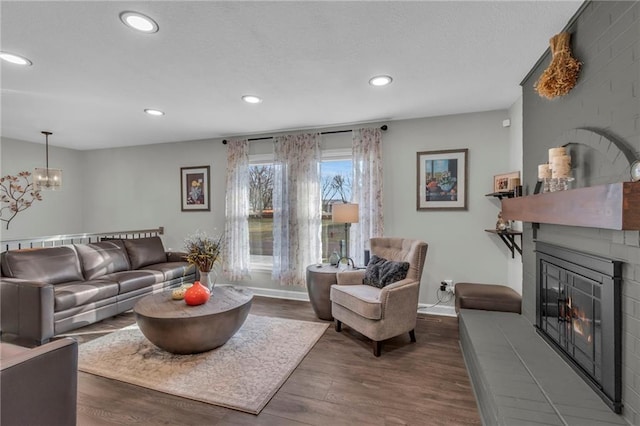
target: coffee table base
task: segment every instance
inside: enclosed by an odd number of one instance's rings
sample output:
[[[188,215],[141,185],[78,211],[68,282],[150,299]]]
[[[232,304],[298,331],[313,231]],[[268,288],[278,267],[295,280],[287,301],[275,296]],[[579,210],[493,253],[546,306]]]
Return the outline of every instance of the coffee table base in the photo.
[[[137,323],[141,331],[147,339],[160,348],[175,354],[193,354],[208,351],[223,345],[237,332],[244,323],[250,311],[252,299],[250,297],[230,309],[223,309],[210,313],[185,317],[156,315],[140,313],[143,309],[134,309]],[[167,304],[174,304],[178,303],[185,305],[182,301],[165,300]],[[166,303],[161,298],[157,303]],[[194,309],[199,307],[190,307],[186,309]],[[202,304],[200,309],[206,308]]]

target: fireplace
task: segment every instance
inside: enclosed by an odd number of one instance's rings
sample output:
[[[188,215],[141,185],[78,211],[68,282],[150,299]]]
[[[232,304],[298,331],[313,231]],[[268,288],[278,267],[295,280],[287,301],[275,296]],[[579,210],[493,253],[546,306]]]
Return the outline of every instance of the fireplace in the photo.
[[[620,303],[621,262],[583,253],[570,249],[538,241],[536,245],[537,273],[537,295],[536,326],[539,333],[600,396],[614,412],[621,413],[621,308]]]

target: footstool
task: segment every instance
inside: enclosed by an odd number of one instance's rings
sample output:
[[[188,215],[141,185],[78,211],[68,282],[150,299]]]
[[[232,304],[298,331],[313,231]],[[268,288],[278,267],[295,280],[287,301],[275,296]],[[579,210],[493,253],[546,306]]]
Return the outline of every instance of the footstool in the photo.
[[[475,309],[482,310],[521,313],[521,304],[522,298],[517,292],[510,288],[502,285],[471,283],[457,283],[454,288],[455,294],[455,309],[457,313],[461,309]]]

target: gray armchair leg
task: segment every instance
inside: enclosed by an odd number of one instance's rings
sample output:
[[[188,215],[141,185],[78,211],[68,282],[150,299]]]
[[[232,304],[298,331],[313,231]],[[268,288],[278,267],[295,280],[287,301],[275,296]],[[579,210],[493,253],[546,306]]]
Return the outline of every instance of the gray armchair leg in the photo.
[[[336,332],[341,332],[341,325],[342,325],[341,321],[337,320],[336,319],[335,328]]]
[[[410,332],[409,330],[410,340],[413,344],[414,343],[416,342],[415,331],[416,330],[411,330]]]
[[[373,353],[375,357],[380,357],[381,353],[382,346],[382,342],[380,341],[372,341],[373,345]]]

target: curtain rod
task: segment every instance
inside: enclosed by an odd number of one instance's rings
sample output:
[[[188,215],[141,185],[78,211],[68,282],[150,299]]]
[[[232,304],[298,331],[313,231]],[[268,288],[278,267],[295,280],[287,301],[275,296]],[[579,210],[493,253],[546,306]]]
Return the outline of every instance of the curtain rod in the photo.
[[[328,134],[334,134],[351,132],[354,130],[336,130],[334,131],[329,131],[321,132],[319,133],[323,135]],[[254,138],[249,138],[248,141],[256,141],[273,139],[275,137],[273,136],[268,136],[264,137]],[[385,124],[380,127],[381,131],[386,131],[389,127]],[[225,145],[229,142],[225,139],[221,141]]]

